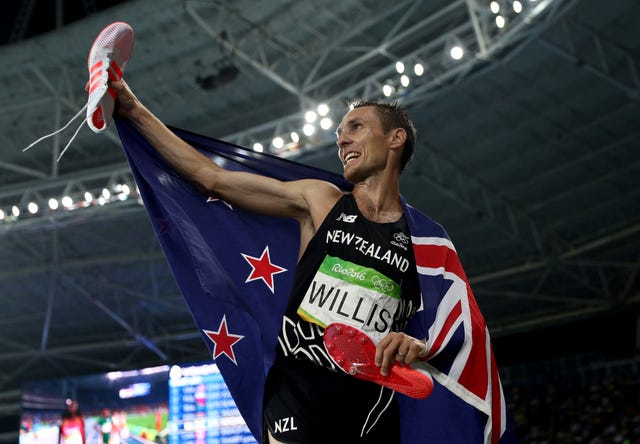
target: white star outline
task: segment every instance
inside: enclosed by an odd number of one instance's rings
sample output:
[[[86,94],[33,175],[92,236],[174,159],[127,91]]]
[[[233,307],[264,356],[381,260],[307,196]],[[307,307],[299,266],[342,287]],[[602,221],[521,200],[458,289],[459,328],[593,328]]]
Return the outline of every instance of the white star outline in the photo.
[[[233,349],[233,346],[243,339],[246,336],[229,333],[225,314],[222,318],[217,331],[208,330],[204,329],[202,330],[206,335],[214,344],[212,356],[215,361],[220,355],[225,354],[237,367],[237,363]],[[224,347],[230,349],[231,355],[225,349],[218,353],[217,351],[218,343],[213,337],[224,336],[228,342],[230,337],[234,339],[227,345],[223,344]],[[224,333],[221,334],[222,330]]]
[[[264,284],[268,287],[272,294],[275,294],[275,283],[273,277],[274,275],[288,271],[288,269],[277,265],[271,262],[269,247],[270,246],[266,245],[260,257],[254,257],[247,254],[241,253],[243,257],[252,268],[251,272],[245,281],[247,283],[257,280],[262,280]],[[252,261],[261,262],[265,259],[265,255],[269,266],[273,271],[269,273],[271,282],[268,282],[263,275],[254,276],[257,270],[257,268]]]
[[[223,200],[213,196],[209,196],[206,201],[206,203],[215,202],[220,202],[227,206],[229,209],[233,210],[233,209],[232,205]]]

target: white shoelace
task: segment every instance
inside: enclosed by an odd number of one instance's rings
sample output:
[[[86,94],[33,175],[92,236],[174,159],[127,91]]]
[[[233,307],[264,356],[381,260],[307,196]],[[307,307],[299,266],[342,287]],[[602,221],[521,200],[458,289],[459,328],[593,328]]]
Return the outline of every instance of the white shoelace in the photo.
[[[84,113],[88,105],[89,104],[85,104],[80,111],[69,120],[64,126],[57,130],[51,133],[41,137],[26,147],[21,151],[25,152],[40,142],[48,138],[52,137],[68,128],[71,124],[75,120]],[[83,118],[82,122],[75,131],[73,135],[61,152],[55,162],[59,162],[62,157],[76,137],[82,127],[86,123],[86,119]]]

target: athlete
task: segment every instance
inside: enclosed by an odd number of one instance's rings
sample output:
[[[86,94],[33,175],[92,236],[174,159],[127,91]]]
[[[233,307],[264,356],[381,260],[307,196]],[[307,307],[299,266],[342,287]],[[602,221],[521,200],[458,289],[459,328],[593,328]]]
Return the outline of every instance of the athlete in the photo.
[[[113,424],[111,415],[111,411],[106,407],[102,409],[102,410],[96,421],[95,427],[96,431],[100,434],[101,438],[102,444],[110,444],[112,438],[113,428]]]
[[[391,444],[400,442],[399,417],[393,391],[374,383],[357,379],[340,370],[321,344],[323,327],[338,320],[360,328],[377,341],[375,361],[382,375],[388,375],[392,364],[408,365],[427,352],[425,339],[408,336],[401,330],[420,306],[420,294],[412,248],[399,191],[400,174],[412,155],[416,136],[415,129],[405,110],[395,105],[367,102],[358,102],[345,115],[336,131],[339,157],[344,167],[344,177],[354,185],[352,192],[344,193],[331,183],[318,180],[280,181],[259,175],[225,170],[177,137],[138,100],[124,80],[108,83],[117,94],[115,114],[129,120],[178,173],[206,195],[214,195],[234,206],[267,215],[295,219],[300,227],[300,248],[294,286],[278,340],[276,360],[268,375],[264,401],[265,443],[295,443],[358,442]],[[376,282],[368,287],[358,284],[359,276],[374,273]],[[319,298],[332,298],[330,303],[318,304]]]
[[[59,435],[58,444],[85,444],[85,425],[83,416],[79,410],[77,400],[67,399],[64,412],[63,412],[59,429]]]

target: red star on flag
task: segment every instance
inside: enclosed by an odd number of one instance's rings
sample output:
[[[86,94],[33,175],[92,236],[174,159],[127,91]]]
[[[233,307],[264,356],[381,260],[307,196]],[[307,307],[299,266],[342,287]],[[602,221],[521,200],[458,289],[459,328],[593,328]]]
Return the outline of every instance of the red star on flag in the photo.
[[[245,283],[260,279],[268,286],[272,293],[274,293],[274,284],[273,275],[287,271],[287,269],[276,265],[271,262],[269,254],[269,248],[267,245],[262,253],[262,255],[258,258],[243,254],[242,255],[247,262],[251,265],[252,270]]]
[[[227,328],[226,315],[224,315],[217,331],[202,330],[214,344],[213,353],[213,359],[216,360],[220,355],[224,354],[235,364],[237,364],[233,350],[233,345],[245,337],[241,335],[230,334]]]

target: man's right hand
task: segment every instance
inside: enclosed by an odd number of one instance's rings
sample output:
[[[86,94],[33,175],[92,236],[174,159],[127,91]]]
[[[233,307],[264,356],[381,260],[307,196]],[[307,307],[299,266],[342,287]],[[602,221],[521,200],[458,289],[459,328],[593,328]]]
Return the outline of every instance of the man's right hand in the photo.
[[[135,119],[136,117],[137,111],[144,108],[142,104],[133,93],[123,78],[119,81],[109,81],[108,84],[109,88],[113,90],[116,94],[116,103],[114,113],[122,117],[129,119]]]

